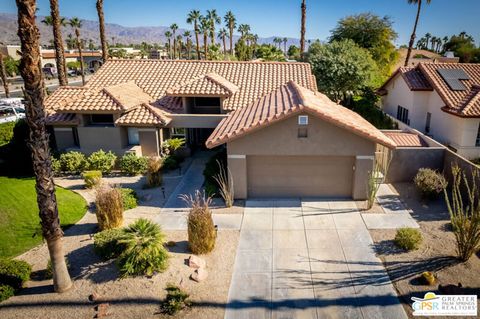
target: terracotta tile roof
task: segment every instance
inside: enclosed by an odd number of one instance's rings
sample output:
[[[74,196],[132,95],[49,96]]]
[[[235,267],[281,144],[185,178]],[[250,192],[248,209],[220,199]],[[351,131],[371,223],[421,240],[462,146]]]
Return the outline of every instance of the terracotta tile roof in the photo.
[[[52,110],[67,104],[73,101],[80,96],[86,91],[83,87],[66,86],[59,87],[51,94],[46,98],[44,103],[47,110],[49,109]]]
[[[121,126],[152,126],[162,126],[166,125],[172,121],[168,116],[168,114],[164,112],[159,109],[147,104],[141,104],[141,105],[132,110],[129,111],[121,116],[115,123]]]
[[[155,100],[160,100],[166,96],[167,89],[172,88],[197,78],[214,73],[239,88],[236,92],[224,101],[224,109],[230,110],[249,105],[259,98],[291,80],[295,81],[300,85],[313,90],[317,89],[315,79],[311,71],[310,65],[306,63],[286,62],[255,62],[221,61],[168,60],[155,60],[113,59],[106,62],[92,77],[86,85],[89,90],[99,90],[112,85],[132,81]],[[223,85],[228,86],[224,81]]]
[[[46,124],[49,125],[78,125],[79,121],[75,113],[54,113],[48,114],[47,112],[46,120]]]
[[[348,109],[333,102],[326,96],[318,92],[314,92],[306,88],[299,86],[296,82],[290,81],[279,88],[267,94],[248,107],[240,108],[229,114],[229,116],[221,121],[207,141],[206,146],[210,148],[223,144],[288,117],[301,112],[307,112],[325,121],[350,131],[353,133],[391,148],[395,148],[395,143],[358,114]]]
[[[82,56],[85,57],[101,57],[103,53],[99,52],[82,52]],[[55,58],[55,53],[53,52],[43,52],[42,54],[42,58],[46,59],[50,59]],[[79,53],[77,52],[73,53],[66,53],[64,54],[65,58],[79,58]]]
[[[67,103],[53,107],[57,112],[84,113],[117,113],[123,111],[123,107],[119,103],[103,90],[91,90],[85,89],[82,93]],[[55,95],[55,93],[51,95]]]
[[[166,90],[166,94],[173,96],[219,96],[228,97],[234,94],[239,88],[234,84],[217,74],[212,72],[194,79],[188,81]]]
[[[414,133],[409,132],[389,131],[383,131],[384,134],[392,140],[393,140],[398,147],[428,147],[428,144],[418,135]]]
[[[456,63],[419,63],[418,68],[429,81],[434,89],[440,96],[446,105],[441,109],[446,112],[463,117],[480,117],[480,100],[478,96],[480,81],[480,64]],[[466,88],[466,90],[452,90],[438,72],[439,69],[462,69],[469,76],[470,80],[461,80],[461,82]]]
[[[378,90],[379,94],[385,93],[386,87],[399,73],[405,81],[410,90],[415,91],[432,91],[433,89],[432,87],[421,71],[417,70],[416,68],[410,67],[399,67],[391,76]]]
[[[146,93],[140,88],[136,85],[134,81],[130,81],[125,83],[109,86],[102,90],[109,95],[117,104],[121,105],[123,110],[127,111],[143,103],[147,103],[151,101],[152,97]]]

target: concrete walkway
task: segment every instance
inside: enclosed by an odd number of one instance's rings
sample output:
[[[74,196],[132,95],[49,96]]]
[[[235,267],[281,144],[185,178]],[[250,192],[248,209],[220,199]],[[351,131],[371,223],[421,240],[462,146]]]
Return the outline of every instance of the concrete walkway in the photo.
[[[377,193],[376,199],[378,204],[382,207],[384,214],[372,213],[363,213],[362,217],[368,229],[397,229],[403,227],[419,228],[418,224],[412,217],[409,212],[401,201],[399,195],[387,184],[381,184]]]
[[[375,255],[372,246],[373,242],[363,221],[353,201],[302,201],[298,200],[260,201],[249,200],[246,204],[232,280],[230,288],[225,318],[358,318],[370,319],[375,318],[403,319],[407,317],[396,295],[395,291],[381,262]]]

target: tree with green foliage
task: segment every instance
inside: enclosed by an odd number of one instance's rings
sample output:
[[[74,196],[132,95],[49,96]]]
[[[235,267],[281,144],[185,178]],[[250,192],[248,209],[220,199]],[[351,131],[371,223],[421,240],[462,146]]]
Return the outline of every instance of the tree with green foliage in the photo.
[[[241,38],[236,42],[235,47],[235,55],[239,61],[247,61],[251,59],[252,53],[252,48],[246,44],[245,39]]]
[[[335,101],[345,99],[366,87],[370,87],[375,86],[381,83],[375,74],[379,71],[376,64],[368,50],[361,48],[351,40],[344,40],[342,41],[335,41],[323,45],[315,43],[309,48],[315,52],[309,52],[308,56],[308,60],[312,66],[313,72],[317,80],[319,90],[326,94]]]
[[[340,20],[337,25],[332,31],[330,42],[348,39],[352,40],[360,47],[368,50],[376,62],[381,73],[385,78],[389,76],[392,68],[396,62],[398,54],[394,45],[393,41],[398,37],[392,26],[393,23],[388,16],[380,17],[371,13],[362,13],[356,15],[348,16]]]
[[[294,45],[290,45],[287,52],[287,55],[289,59],[298,60],[300,59],[300,51],[299,47],[298,47]]]
[[[455,56],[460,57],[460,62],[465,63],[480,63],[480,48],[476,48],[473,38],[465,33],[460,33],[459,35],[455,35],[450,38],[448,42],[444,44],[444,51],[450,51],[454,52]]]
[[[265,61],[285,61],[285,57],[282,51],[273,45],[269,44],[261,44],[257,49],[255,54],[257,58],[262,59]]]

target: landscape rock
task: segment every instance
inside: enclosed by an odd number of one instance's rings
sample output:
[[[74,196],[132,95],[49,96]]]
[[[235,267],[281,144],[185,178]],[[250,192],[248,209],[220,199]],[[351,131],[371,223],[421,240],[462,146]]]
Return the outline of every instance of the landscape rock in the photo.
[[[108,313],[108,309],[109,305],[108,303],[103,303],[101,304],[100,304],[96,307],[97,313],[95,317],[96,318],[101,318],[105,317],[109,315]]]
[[[199,269],[200,268],[204,268],[206,267],[206,263],[205,260],[197,256],[193,255],[191,255],[188,260],[188,266],[191,268]]]
[[[197,282],[201,282],[205,280],[208,276],[208,273],[206,269],[204,268],[199,268],[191,275],[191,279]]]

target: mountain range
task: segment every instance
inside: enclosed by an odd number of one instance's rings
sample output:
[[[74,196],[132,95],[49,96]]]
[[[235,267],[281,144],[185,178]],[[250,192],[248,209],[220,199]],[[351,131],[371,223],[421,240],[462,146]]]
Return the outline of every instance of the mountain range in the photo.
[[[156,43],[162,44],[166,42],[166,38],[164,34],[170,28],[166,26],[149,26],[127,27],[117,24],[108,23],[105,25],[108,43],[137,44],[144,42],[151,44]],[[0,13],[0,42],[7,44],[19,44],[19,39],[17,35],[17,15],[8,13]],[[88,42],[90,39],[97,45],[99,45],[99,29],[97,21],[89,20],[82,20],[81,37]],[[49,45],[53,37],[52,28],[40,22],[44,19],[44,16],[37,16],[37,22],[41,37],[40,41],[42,45]],[[273,39],[277,36],[259,37],[258,44],[273,43]],[[71,27],[65,26],[62,32],[64,40],[70,34],[74,33]],[[299,45],[299,39],[295,38],[287,38],[287,48],[291,45]],[[178,28],[177,34],[183,34],[187,29]],[[240,37],[234,35],[234,42]],[[194,34],[190,29],[192,36],[194,42]],[[203,37],[199,36],[201,44]],[[220,38],[215,40],[220,43]]]

